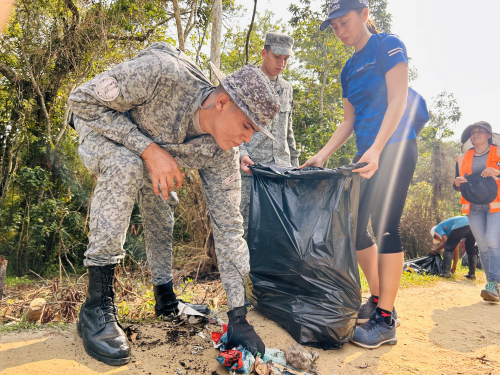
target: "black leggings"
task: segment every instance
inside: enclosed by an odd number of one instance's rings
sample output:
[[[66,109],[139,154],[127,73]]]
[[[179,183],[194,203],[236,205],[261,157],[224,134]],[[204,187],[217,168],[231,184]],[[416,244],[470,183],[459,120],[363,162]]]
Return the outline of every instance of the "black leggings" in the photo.
[[[475,238],[469,225],[463,227],[452,230],[449,235],[445,244],[444,250],[448,252],[453,252],[456,247],[464,237],[465,239],[465,251],[469,256],[476,255],[475,242]]]
[[[377,240],[378,252],[382,254],[403,252],[401,237],[400,222],[406,199],[409,186],[411,182],[418,158],[418,150],[416,138],[388,145],[384,149],[381,154],[378,169],[371,179],[366,179],[361,182],[360,201],[358,215],[358,223],[356,237],[356,250],[363,250],[373,246],[375,242],[367,229],[370,218],[372,227]],[[362,157],[357,155],[352,162],[357,162]]]

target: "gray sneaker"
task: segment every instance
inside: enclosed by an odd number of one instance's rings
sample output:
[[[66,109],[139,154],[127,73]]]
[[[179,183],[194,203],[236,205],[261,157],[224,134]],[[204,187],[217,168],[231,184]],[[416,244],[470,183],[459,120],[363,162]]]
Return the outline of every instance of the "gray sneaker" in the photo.
[[[376,301],[375,303],[372,296],[370,296],[367,301],[364,302],[361,306],[358,313],[358,319],[357,323],[360,325],[365,323],[369,321],[377,306],[377,305]],[[399,321],[397,313],[394,306],[392,313],[392,316],[395,321],[396,327],[396,328],[400,326],[400,321]]]
[[[350,341],[354,344],[367,349],[375,349],[383,345],[395,345],[397,342],[395,322],[393,318],[391,325],[386,324],[384,318],[380,315],[374,312],[368,322],[355,329],[353,337]]]
[[[500,287],[498,283],[492,282],[488,282],[485,287],[486,288],[481,291],[481,296],[484,300],[494,302],[500,302]]]

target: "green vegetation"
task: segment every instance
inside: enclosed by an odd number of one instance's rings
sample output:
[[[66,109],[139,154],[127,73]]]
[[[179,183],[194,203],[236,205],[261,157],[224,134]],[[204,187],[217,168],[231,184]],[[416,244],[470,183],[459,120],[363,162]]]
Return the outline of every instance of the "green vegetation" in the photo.
[[[8,259],[8,277],[31,275],[30,269],[44,277],[58,273],[60,261],[64,273],[83,273],[83,255],[87,246],[89,208],[95,179],[86,169],[78,155],[78,135],[68,125],[67,97],[74,88],[157,41],[178,44],[171,30],[178,32],[169,2],[144,0],[115,0],[103,2],[80,0],[20,0],[13,19],[0,42],[0,236],[1,255]],[[320,33],[317,26],[323,19],[328,1],[322,0],[323,8],[320,12],[311,10],[311,0],[298,0],[289,10],[292,16],[290,22],[284,23],[269,12],[257,16],[250,38],[250,62],[258,65],[265,35],[270,30],[286,31],[296,39],[295,55],[284,75],[294,86],[294,127],[302,162],[316,153],[327,141],[343,119],[340,79],[341,68],[354,51],[342,45],[331,31]],[[438,221],[458,213],[458,194],[451,189],[455,158],[459,151],[458,144],[448,141],[461,114],[452,94],[443,93],[428,103],[432,111],[431,123],[419,139],[420,159],[410,191],[402,224],[403,240],[408,258],[427,253],[432,242],[427,230]],[[185,183],[178,191],[181,202],[177,209],[174,232],[176,264],[196,273],[215,272],[215,259],[209,219],[199,177],[194,171],[187,171]],[[205,48],[209,43],[212,0],[183,0],[179,2],[185,51],[208,73]],[[234,0],[223,0],[226,28],[221,59],[222,69],[229,74],[244,65],[244,46],[249,26],[241,27],[236,19],[243,9],[235,7]],[[135,206],[125,245],[128,254],[124,264],[144,261],[145,255],[140,211]],[[391,32],[391,15],[387,13],[387,0],[370,0],[372,16],[380,31]],[[355,141],[353,136],[324,166],[331,168],[349,163],[355,155]]]
[[[472,281],[465,279],[464,275],[468,273],[468,268],[461,265],[461,261],[460,260],[455,273],[450,279],[442,278],[436,275],[422,274],[417,273],[403,272],[400,284],[400,288],[421,287],[431,287],[440,281],[444,281],[465,282],[480,285],[485,283],[486,279],[483,271],[479,269],[476,270],[476,280]],[[363,293],[369,293],[368,284],[364,275],[360,268],[359,268],[361,284]]]

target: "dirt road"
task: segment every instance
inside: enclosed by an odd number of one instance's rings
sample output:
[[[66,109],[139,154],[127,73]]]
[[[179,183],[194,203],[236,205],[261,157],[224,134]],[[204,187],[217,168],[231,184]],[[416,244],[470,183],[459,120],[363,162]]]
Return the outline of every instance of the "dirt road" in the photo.
[[[442,281],[431,287],[408,288],[400,291],[396,304],[402,325],[398,330],[398,345],[370,351],[348,344],[338,351],[319,351],[320,356],[318,365],[321,375],[344,374],[492,374],[500,375],[500,305],[483,302],[479,296],[480,288],[467,281],[455,282]],[[74,330],[26,332],[13,334],[5,334],[0,337],[0,375],[27,374],[69,374],[73,375],[100,374],[174,374],[193,375],[197,374],[222,375],[228,372],[215,361],[217,351],[211,348],[209,331],[203,330],[204,339],[197,334],[190,337],[168,337],[162,328],[141,326],[141,338],[133,345],[133,361],[125,366],[116,368],[104,365],[85,355],[81,342]],[[255,310],[248,315],[268,347],[285,349],[294,342],[288,334],[273,322],[264,318]]]

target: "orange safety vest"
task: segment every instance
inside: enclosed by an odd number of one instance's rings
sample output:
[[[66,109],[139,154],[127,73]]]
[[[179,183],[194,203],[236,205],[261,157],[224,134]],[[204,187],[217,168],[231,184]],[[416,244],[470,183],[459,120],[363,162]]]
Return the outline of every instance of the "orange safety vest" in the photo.
[[[460,155],[457,159],[459,170],[460,176],[463,176],[472,174],[472,167],[474,155],[474,150],[473,148],[464,154]],[[492,145],[489,152],[487,160],[487,168],[490,167],[500,170],[500,147]],[[490,209],[491,213],[500,212],[500,179],[495,177],[498,187],[498,191],[496,199],[490,203]],[[462,212],[464,214],[468,214],[470,211],[470,203],[461,196]]]

